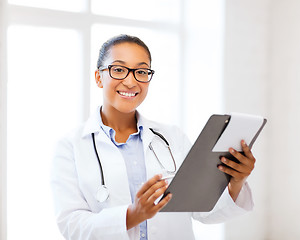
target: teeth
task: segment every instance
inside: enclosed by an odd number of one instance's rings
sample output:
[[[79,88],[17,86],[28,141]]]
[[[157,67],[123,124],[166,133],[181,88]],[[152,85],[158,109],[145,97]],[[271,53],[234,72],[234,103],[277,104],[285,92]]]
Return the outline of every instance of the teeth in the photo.
[[[127,97],[134,97],[135,95],[135,93],[121,92],[119,92],[119,94]]]

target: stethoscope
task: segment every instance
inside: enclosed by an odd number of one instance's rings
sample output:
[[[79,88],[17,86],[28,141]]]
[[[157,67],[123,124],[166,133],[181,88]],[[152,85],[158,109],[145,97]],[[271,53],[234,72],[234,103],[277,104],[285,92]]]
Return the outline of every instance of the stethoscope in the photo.
[[[98,188],[97,190],[96,197],[97,201],[101,203],[105,202],[109,197],[109,191],[105,184],[104,176],[103,171],[102,165],[99,157],[95,141],[95,137],[93,132],[91,134],[93,141],[94,150],[99,164],[100,173],[101,177],[101,184]],[[174,170],[167,170],[159,159],[153,148],[152,143],[148,144],[150,149],[153,153],[161,168],[169,175],[164,178],[169,178],[174,176],[177,169],[176,163],[171,150],[168,142],[165,137],[161,134],[155,131],[151,128],[149,128],[152,132],[154,134],[160,138],[165,144],[171,156],[174,166]]]

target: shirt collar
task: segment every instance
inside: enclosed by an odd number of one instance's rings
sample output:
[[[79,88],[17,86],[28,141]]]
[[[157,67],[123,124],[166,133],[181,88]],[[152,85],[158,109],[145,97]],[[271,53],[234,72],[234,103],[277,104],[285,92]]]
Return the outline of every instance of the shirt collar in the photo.
[[[92,133],[97,133],[101,131],[105,131],[103,132],[110,138],[111,138],[113,129],[103,124],[100,112],[101,107],[99,105],[96,110],[89,118],[85,124],[82,135],[82,137],[86,137],[84,136],[89,135]],[[143,118],[138,111],[136,111],[137,125],[138,132],[133,134],[140,135],[140,136],[143,134],[141,134],[144,128],[144,120]]]

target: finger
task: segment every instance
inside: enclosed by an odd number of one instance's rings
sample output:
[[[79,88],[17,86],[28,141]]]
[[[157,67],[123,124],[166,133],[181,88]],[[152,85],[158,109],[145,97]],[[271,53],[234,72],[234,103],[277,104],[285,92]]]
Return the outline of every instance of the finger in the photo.
[[[159,197],[164,191],[168,183],[166,182],[168,181],[162,180],[164,181],[159,181],[154,184],[145,192],[144,193],[141,197],[147,201],[154,195],[154,197],[156,193],[156,196],[158,191],[159,192],[163,191],[160,195],[158,195]],[[162,189],[164,190],[161,190]],[[155,199],[154,200],[155,202]]]
[[[222,163],[223,163],[228,167],[229,167],[237,172],[248,176],[248,174],[249,176],[252,170],[252,168],[248,166],[241,163],[237,163],[234,161],[230,161],[232,160],[227,159],[224,157],[221,158]]]
[[[154,208],[155,211],[157,212],[161,210],[163,208],[168,204],[172,197],[172,194],[170,193],[168,194],[167,195],[167,196],[162,199]]]
[[[149,197],[147,201],[147,203],[152,204],[165,192],[168,186],[166,185],[160,188],[156,191],[150,196]]]
[[[252,153],[249,147],[243,139],[241,142],[241,143],[243,151],[246,157],[247,156],[250,160],[251,158],[254,162],[256,161],[255,158]]]
[[[254,161],[246,156],[244,155],[232,148],[230,148],[229,151],[233,156],[243,164],[250,167],[253,167],[254,163]]]
[[[229,168],[225,166],[220,165],[219,164],[218,169],[221,171],[231,176],[236,179],[241,179],[246,177],[247,176],[243,173],[241,173],[233,169]]]
[[[229,167],[239,172],[242,172],[243,168],[244,167],[240,164],[230,160],[224,157],[221,158],[222,163],[226,164]]]
[[[144,183],[137,193],[136,196],[137,197],[139,198],[140,197],[154,184],[159,181],[162,177],[162,176],[163,175],[159,174],[157,175],[156,175],[148,180],[146,183]]]

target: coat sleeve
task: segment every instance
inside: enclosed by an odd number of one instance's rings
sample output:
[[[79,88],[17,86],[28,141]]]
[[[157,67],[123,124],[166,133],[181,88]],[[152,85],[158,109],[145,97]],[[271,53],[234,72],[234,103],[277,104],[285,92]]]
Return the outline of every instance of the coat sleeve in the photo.
[[[251,190],[247,182],[246,182],[242,188],[235,202],[233,200],[230,195],[228,191],[228,187],[227,186],[214,208],[209,212],[196,212],[192,213],[192,217],[200,222],[209,224],[212,223],[220,223],[233,218],[244,214],[252,210],[254,205]]]
[[[135,236],[136,227],[131,230],[127,231],[126,222],[127,205],[120,206],[109,208],[105,208],[99,212],[92,212],[79,187],[79,183],[74,158],[74,153],[72,143],[66,139],[64,139],[57,144],[53,160],[51,175],[51,186],[53,194],[56,219],[60,231],[66,239],[73,240],[94,240],[99,239],[112,240],[114,239],[129,240],[131,235]]]

